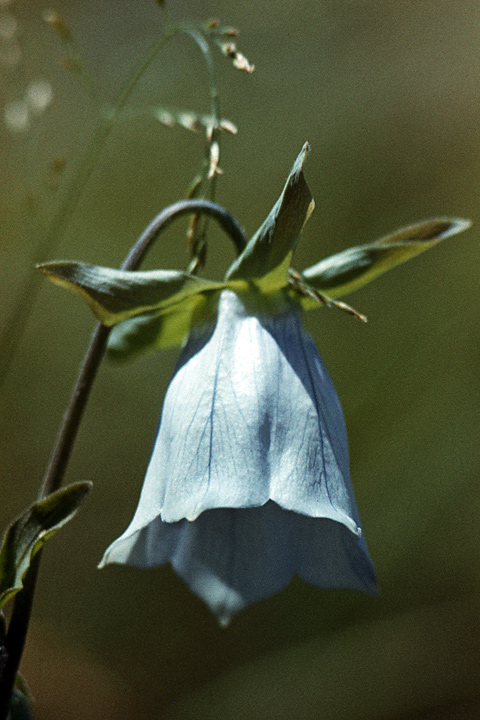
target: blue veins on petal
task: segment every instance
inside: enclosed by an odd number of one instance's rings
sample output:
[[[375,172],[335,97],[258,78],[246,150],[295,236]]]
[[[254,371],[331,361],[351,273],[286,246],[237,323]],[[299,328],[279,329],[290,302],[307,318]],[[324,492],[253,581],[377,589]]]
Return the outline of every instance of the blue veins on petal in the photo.
[[[205,510],[217,507],[250,507],[262,505],[271,499],[287,509],[318,517],[325,516],[341,521],[358,534],[358,521],[351,518],[353,509],[348,488],[348,450],[343,416],[335,390],[311,339],[302,329],[299,315],[293,310],[272,317],[248,315],[239,297],[230,291],[223,291],[215,329],[192,338],[182,354],[166,396],[160,428],[144,485],[153,489],[148,504],[153,516],[160,514],[165,521],[172,522],[185,518],[192,521]]]
[[[350,479],[346,428],[337,394],[311,337],[303,330],[298,310],[286,301],[277,314],[248,310],[239,295],[225,289],[220,296],[216,325],[195,330],[184,348],[165,398],[160,426],[135,516],[124,534],[108,548],[101,564],[117,562],[143,566],[159,566],[169,561],[191,589],[206,601],[222,622],[246,605],[276,592],[287,584],[294,573],[316,586],[353,588],[376,594],[375,574],[362,534]]]

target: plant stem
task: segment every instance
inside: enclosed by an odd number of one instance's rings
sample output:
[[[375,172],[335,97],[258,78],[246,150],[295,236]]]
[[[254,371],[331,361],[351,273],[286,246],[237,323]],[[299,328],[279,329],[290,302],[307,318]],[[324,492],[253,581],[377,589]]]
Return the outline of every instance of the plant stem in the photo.
[[[62,483],[92,386],[104,354],[111,329],[98,323],[94,331],[84,359],[69,403],[67,407],[43,481],[39,495],[39,500],[59,489]],[[188,213],[204,213],[216,219],[234,243],[239,255],[247,244],[244,233],[238,222],[223,208],[207,200],[182,200],[166,208],[151,222],[140,236],[123,262],[121,269],[132,271],[137,270],[156,237],[176,218]],[[0,682],[0,720],[7,720],[10,698],[26,640],[41,556],[41,551],[36,555],[24,580],[23,590],[16,594],[5,645],[8,656]]]
[[[209,81],[210,91],[210,110],[213,120],[213,125],[210,138],[208,140],[206,147],[206,156],[204,160],[204,165],[202,173],[202,185],[206,180],[208,187],[203,196],[213,201],[215,200],[217,180],[217,173],[213,172],[213,176],[209,176],[211,160],[211,148],[214,142],[217,144],[220,153],[221,140],[220,125],[221,118],[220,109],[220,101],[216,77],[215,66],[211,53],[209,44],[202,32],[195,27],[187,26],[180,27],[180,31],[192,38],[197,45],[203,56],[206,66]],[[208,227],[208,218],[205,218],[203,225],[198,234],[203,242],[206,235]],[[192,258],[194,268],[198,259]]]

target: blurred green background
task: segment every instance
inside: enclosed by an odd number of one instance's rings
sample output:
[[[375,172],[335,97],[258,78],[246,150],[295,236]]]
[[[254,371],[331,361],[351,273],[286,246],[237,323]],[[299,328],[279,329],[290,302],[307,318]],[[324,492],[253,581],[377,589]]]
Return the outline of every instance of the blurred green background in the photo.
[[[379,600],[344,591],[320,591],[294,580],[284,592],[241,613],[225,631],[168,567],[151,572],[119,567],[95,570],[106,546],[126,528],[136,507],[163,397],[178,353],[170,351],[123,366],[102,365],[68,473],[68,481],[93,480],[94,492],[78,517],[53,540],[45,552],[23,670],[36,700],[36,720],[124,718],[298,720],[448,720],[480,717],[479,468],[479,356],[480,24],[479,0],[337,0],[281,2],[166,0],[176,21],[201,20],[214,16],[241,29],[239,48],[257,68],[251,77],[238,72],[218,53],[217,66],[223,114],[239,126],[238,137],[224,136],[217,198],[252,234],[269,211],[304,140],[312,146],[305,173],[317,207],[303,235],[294,264],[300,269],[350,245],[366,242],[412,222],[440,214],[472,218],[474,228],[386,275],[347,300],[370,318],[367,327],[340,312],[320,310],[306,319],[342,399],[349,433],[353,479],[362,520],[382,591]],[[22,62],[2,65],[2,107],[21,96],[31,80],[47,79],[54,89],[53,105],[22,134],[0,129],[0,245],[1,321],[5,324],[36,255],[35,247],[62,199],[64,190],[96,125],[96,109],[76,79],[59,65],[62,45],[40,18],[45,2],[0,4],[16,21]],[[3,527],[34,498],[94,321],[78,299],[44,282],[1,395],[0,519]],[[182,197],[200,162],[203,138],[179,127],[166,129],[153,119],[119,121],[57,250],[48,259],[71,258],[117,267],[138,234],[162,207]],[[164,14],[154,0],[59,0],[55,7],[67,20],[106,99],[110,101],[161,30]],[[130,108],[162,105],[208,111],[208,89],[201,57],[191,41],[181,37],[170,44],[137,87]],[[182,267],[186,261],[182,221],[152,254],[147,266]],[[214,232],[206,274],[218,276],[228,261],[225,241]],[[57,191],[49,187],[51,159],[61,156],[67,160]]]

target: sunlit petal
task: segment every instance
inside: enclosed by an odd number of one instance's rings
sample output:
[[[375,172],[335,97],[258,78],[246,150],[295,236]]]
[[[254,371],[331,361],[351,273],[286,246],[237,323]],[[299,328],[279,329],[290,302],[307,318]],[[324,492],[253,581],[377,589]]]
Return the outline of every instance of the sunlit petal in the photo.
[[[160,427],[135,517],[123,536],[108,549],[102,563],[121,562],[142,566],[160,565],[169,561],[194,592],[203,598],[222,621],[246,605],[281,590],[295,572],[309,582],[322,587],[347,587],[373,593],[376,589],[375,574],[362,536],[350,480],[346,431],[340,404],[329,376],[310,336],[303,330],[298,312],[287,303],[273,315],[251,306],[230,290],[222,292],[215,326],[196,330],[184,349],[166,395]]]

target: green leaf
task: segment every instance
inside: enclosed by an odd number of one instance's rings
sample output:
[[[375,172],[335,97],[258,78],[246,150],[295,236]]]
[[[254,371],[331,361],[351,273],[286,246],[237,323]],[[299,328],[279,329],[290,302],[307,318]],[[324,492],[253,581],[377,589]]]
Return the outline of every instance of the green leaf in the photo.
[[[63,488],[43,499],[34,503],[18,518],[11,524],[7,530],[0,548],[0,607],[23,587],[23,579],[33,558],[48,539],[52,536],[75,515],[81,503],[92,488],[92,484],[88,482],[80,482]]]
[[[303,174],[303,166],[310,148],[306,142],[296,160],[280,197],[265,221],[249,242],[246,248],[228,270],[225,280],[255,280],[260,287],[268,290],[283,287],[288,284],[287,271],[302,229],[314,208],[314,203]]]
[[[110,359],[117,361],[129,360],[139,354],[150,350],[179,347],[190,332],[194,325],[205,322],[214,315],[219,291],[208,291],[201,294],[189,297],[161,315],[154,313],[139,316],[125,321],[114,327],[108,341],[108,352]]]
[[[14,688],[11,696],[8,720],[34,720],[31,698],[25,695],[18,689]]]
[[[159,314],[170,309],[181,302],[207,290],[223,288],[224,284],[200,279],[183,271],[169,270],[147,271],[146,272],[117,270],[73,261],[56,261],[37,266],[51,281],[76,293],[87,302],[96,316],[104,325],[111,326],[126,319],[155,310]]]
[[[445,238],[463,231],[470,227],[471,223],[467,220],[452,218],[434,218],[402,229],[372,243],[351,248],[321,261],[303,272],[302,276],[308,284],[316,290],[334,298],[348,294],[367,284],[383,273],[432,247]],[[304,298],[301,302],[304,308],[319,307],[312,298]]]
[[[13,690],[10,702],[8,720],[34,720],[32,705],[33,699],[24,679],[19,672],[17,673]]]
[[[161,346],[157,344],[163,330],[165,317],[157,314],[148,314],[129,319],[115,326],[108,339],[107,351],[109,359],[116,361],[122,361],[132,359],[136,356],[151,349]],[[185,327],[177,333],[173,333],[178,342],[172,341],[171,346],[181,345],[184,335],[183,330],[189,331]],[[175,319],[174,326],[174,332],[177,328],[177,323]],[[169,317],[177,318],[177,314]]]

